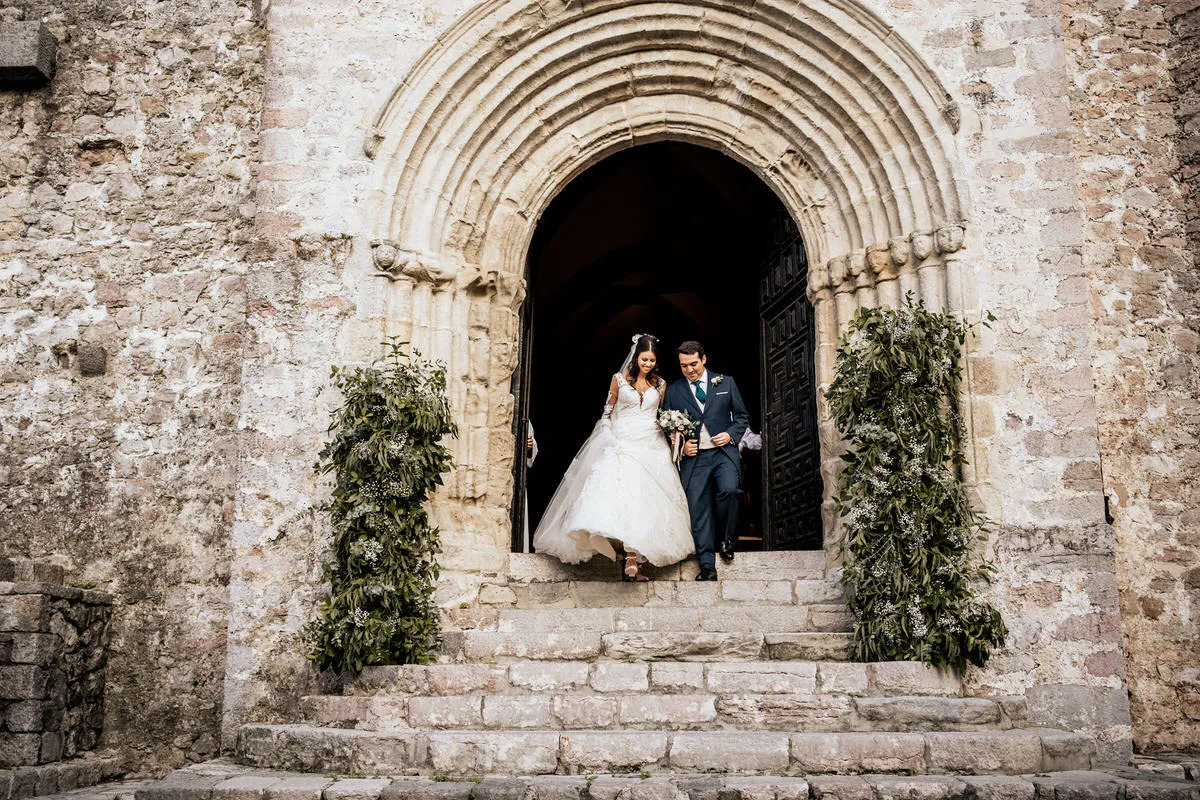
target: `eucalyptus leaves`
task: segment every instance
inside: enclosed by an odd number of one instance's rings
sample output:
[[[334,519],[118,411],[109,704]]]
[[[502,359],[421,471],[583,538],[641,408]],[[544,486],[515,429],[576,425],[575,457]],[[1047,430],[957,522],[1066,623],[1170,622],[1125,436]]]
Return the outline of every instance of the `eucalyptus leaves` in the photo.
[[[333,531],[333,559],[324,570],[332,592],[302,636],[310,648],[309,659],[319,667],[354,673],[371,664],[427,663],[439,638],[437,612],[431,598],[439,570],[434,556],[440,552],[439,531],[430,524],[423,505],[453,461],[442,439],[458,434],[446,400],[445,368],[422,359],[418,351],[406,356],[403,343],[392,338],[384,342],[385,356],[371,368],[332,368],[331,381],[344,397],[329,426],[330,437],[315,468],[319,474],[334,473],[335,484],[324,510],[329,513]]]
[[[960,476],[964,462],[960,416],[956,400],[961,376],[960,350],[969,329],[950,315],[930,312],[910,298],[903,308],[862,309],[837,347],[837,376],[826,396],[849,446],[837,508],[844,521],[847,562],[843,579],[851,590],[850,608],[856,618],[855,643],[858,660],[918,660],[962,670],[967,664],[984,665],[992,649],[1003,644],[1007,631],[999,612],[975,596],[974,585],[991,577],[992,565],[973,559],[973,546],[983,533],[985,520],[969,506]]]

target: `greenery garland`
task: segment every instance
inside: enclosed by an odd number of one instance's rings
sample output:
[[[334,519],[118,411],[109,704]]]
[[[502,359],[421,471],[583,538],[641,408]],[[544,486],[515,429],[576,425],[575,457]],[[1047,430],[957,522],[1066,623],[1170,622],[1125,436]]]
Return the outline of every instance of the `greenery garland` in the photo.
[[[905,308],[861,309],[838,344],[836,379],[826,393],[833,415],[849,446],[837,508],[843,519],[847,560],[843,576],[851,597],[849,606],[856,619],[855,646],[858,660],[917,660],[961,670],[968,664],[984,665],[992,649],[1002,645],[1008,632],[999,612],[975,595],[975,586],[990,579],[995,567],[972,557],[973,545],[984,535],[986,520],[969,505],[960,475],[964,463],[962,426],[957,400],[961,375],[960,349],[970,328],[950,315],[931,312],[908,296]]]
[[[454,463],[443,438],[458,435],[447,401],[445,367],[423,359],[416,349],[407,357],[403,344],[394,337],[384,342],[384,357],[372,367],[332,368],[331,381],[344,397],[328,428],[331,438],[321,452],[315,469],[318,474],[333,473],[335,481],[329,501],[321,509],[330,515],[333,532],[333,555],[324,572],[332,592],[301,636],[310,647],[309,658],[317,667],[356,673],[369,664],[427,663],[439,640],[438,617],[432,598],[438,574],[439,531],[430,525],[424,503]]]

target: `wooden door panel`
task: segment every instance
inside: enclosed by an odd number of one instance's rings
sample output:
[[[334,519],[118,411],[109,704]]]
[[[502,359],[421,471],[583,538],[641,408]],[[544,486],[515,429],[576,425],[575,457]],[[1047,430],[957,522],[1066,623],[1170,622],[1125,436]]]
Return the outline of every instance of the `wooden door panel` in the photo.
[[[817,432],[814,362],[815,332],[813,311],[805,293],[807,278],[807,261],[801,237],[793,222],[785,216],[774,227],[775,248],[761,272],[760,291],[764,437],[764,524],[765,546],[771,550],[820,549],[822,542],[820,511],[822,489],[819,468],[819,443]]]

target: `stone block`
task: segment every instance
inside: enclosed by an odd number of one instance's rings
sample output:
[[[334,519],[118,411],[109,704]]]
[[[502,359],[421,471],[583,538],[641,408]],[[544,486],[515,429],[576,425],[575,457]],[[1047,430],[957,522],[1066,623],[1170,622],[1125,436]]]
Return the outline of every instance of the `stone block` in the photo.
[[[798,733],[791,736],[791,758],[794,765],[807,772],[841,773],[878,772],[883,773],[908,771],[923,772],[925,768],[925,741],[922,734],[890,733]]]
[[[787,734],[743,731],[721,731],[717,732],[691,732],[674,734],[670,756],[672,768],[690,770],[728,772],[779,772],[787,770],[789,762],[789,742]]]
[[[0,699],[17,700],[42,699],[46,697],[49,684],[49,671],[42,667],[31,665],[8,665],[0,667]]]
[[[6,21],[0,28],[0,89],[28,90],[40,87],[50,82],[54,75],[56,58],[56,41],[46,26],[39,21],[18,22]]]
[[[703,689],[705,685],[704,671],[705,667],[699,663],[675,662],[655,662],[650,665],[650,684],[653,689],[667,691],[690,691]]]
[[[50,598],[43,594],[0,594],[0,631],[25,632],[49,632]]]
[[[267,787],[278,781],[278,775],[248,773],[228,778],[217,783],[212,788],[211,800],[261,800]]]
[[[601,634],[594,632],[569,630],[565,632],[543,631],[502,632],[478,631],[468,631],[464,634],[462,652],[466,658],[477,661],[499,658],[562,660],[584,660],[598,657],[601,653]]]
[[[701,775],[677,775],[673,781],[678,788],[685,793],[690,800],[718,800],[722,785],[721,779],[715,776]]]
[[[793,586],[791,581],[750,581],[727,580],[719,582],[720,599],[731,602],[769,603],[780,603],[789,604],[793,602]]]
[[[506,732],[475,732],[431,733],[426,736],[429,763],[435,774],[446,775],[499,774],[522,775],[547,774],[555,772],[558,765],[559,735],[555,733]]]
[[[555,662],[537,661],[512,663],[508,668],[509,681],[514,686],[537,692],[553,692],[567,691],[587,685],[590,665],[582,661]]]
[[[13,732],[24,733],[41,732],[46,728],[47,714],[47,702],[43,700],[26,700],[13,703],[4,709],[3,716],[4,729]]]
[[[1146,780],[1127,779],[1121,781],[1124,789],[1124,800],[1200,800],[1200,785],[1193,781],[1171,780],[1164,779]]]
[[[48,731],[41,734],[39,758],[41,763],[45,764],[59,761],[63,756],[64,739],[62,733],[58,731]]]
[[[834,695],[824,696],[781,694],[759,695],[735,694],[720,697],[717,702],[717,710],[722,720],[739,728],[779,730],[813,730],[830,731],[847,729],[852,721],[853,707],[849,698]]]
[[[333,779],[321,776],[298,776],[281,778],[267,787],[264,793],[264,800],[322,800],[323,791],[333,783]]]
[[[478,695],[456,696],[416,697],[408,698],[408,724],[415,728],[447,729],[483,727],[482,698]]]
[[[347,778],[337,780],[324,790],[324,800],[378,800],[383,790],[393,782],[387,778]],[[214,796],[216,791],[214,786]]]
[[[527,800],[582,800],[588,788],[588,781],[586,777],[580,776],[546,776],[530,783],[530,796]]]
[[[635,777],[602,776],[597,776],[591,781],[587,790],[588,800],[614,800],[632,787],[642,782],[643,778]]]
[[[817,677],[818,691],[823,694],[841,694],[855,696],[859,696],[867,694],[869,690],[869,678],[866,664],[860,663],[822,662],[818,664]]]
[[[853,654],[853,639],[850,633],[769,633],[764,638],[765,650],[769,657],[776,660],[817,661],[846,660]]]
[[[85,377],[99,376],[105,374],[107,367],[107,355],[105,349],[100,345],[93,343],[79,343],[77,350],[77,363],[81,375]]]
[[[222,780],[224,776],[208,776],[192,774],[182,771],[175,771],[161,781],[151,783],[137,791],[137,800],[210,800],[213,786]]]
[[[793,583],[793,600],[797,605],[830,604],[843,603],[845,599],[845,593],[839,582],[828,580],[798,580]]]
[[[1092,737],[1084,734],[1063,731],[1043,730],[1038,733],[1043,749],[1043,760],[1042,769],[1046,771],[1077,770],[1089,770],[1099,758],[1097,743]]]
[[[810,787],[807,780],[797,777],[765,776],[731,776],[725,779],[722,797],[731,796],[737,800],[808,800],[810,793]]]
[[[870,667],[875,689],[880,695],[932,695],[953,696],[961,694],[961,680],[950,670],[940,670],[921,662],[877,662]]]
[[[811,662],[748,662],[714,663],[706,667],[706,679],[708,690],[717,693],[791,693],[811,695],[816,691],[817,666]]]
[[[966,788],[965,795],[968,800],[1034,800],[1035,794],[1035,788],[1033,784],[1022,778],[1011,776],[972,776],[968,775],[960,777]]]
[[[665,765],[668,751],[668,735],[660,732],[623,731],[619,732],[562,732],[562,763],[566,769],[577,772],[595,772],[600,771],[625,772]]]
[[[644,692],[649,688],[648,665],[644,663],[629,663],[613,661],[599,661],[594,665],[589,682],[593,689],[600,692]]]
[[[472,800],[522,800],[527,790],[527,782],[514,777],[488,777],[477,783],[472,792]]]
[[[479,602],[485,605],[511,605],[517,603],[517,598],[515,592],[506,584],[485,584],[480,587]]]
[[[700,629],[707,631],[736,633],[741,632],[798,632],[807,630],[809,626],[810,607],[805,606],[739,604],[735,606],[725,605],[700,609]]]
[[[58,656],[58,637],[50,633],[12,633],[10,657],[12,662],[18,664],[30,664],[44,666],[50,665]]]
[[[762,635],[739,633],[663,632],[623,632],[603,635],[602,639],[604,654],[612,658],[630,658],[684,660],[757,659],[762,651],[763,639]]]
[[[1000,706],[990,700],[975,698],[912,697],[891,697],[877,698],[871,697],[854,700],[859,715],[865,719],[884,723],[902,730],[944,725],[998,725],[1001,720]]]
[[[380,800],[468,800],[476,784],[465,781],[435,781],[416,779],[398,779],[383,789],[380,795]]]
[[[555,609],[517,608],[500,608],[499,613],[498,628],[499,632],[532,632],[552,635],[557,631],[567,631],[578,632],[585,631],[612,632],[615,628],[615,611],[609,608],[577,608]]]
[[[1042,743],[1037,734],[1024,731],[1003,731],[999,732],[938,732],[926,734],[929,770],[936,772],[1022,774],[1038,772],[1042,769]]]
[[[484,726],[491,728],[516,729],[548,728],[552,726],[550,706],[551,700],[550,696],[527,695],[484,695],[483,700],[482,718]]]
[[[640,780],[625,787],[617,794],[614,800],[688,800],[688,796],[668,780],[651,778],[646,780]]]
[[[689,631],[699,629],[701,610],[696,608],[680,607],[650,607],[619,609],[616,615],[615,631]]]
[[[592,728],[601,729],[610,728],[616,724],[618,712],[618,696],[580,695],[571,694],[555,696],[552,701],[552,712],[560,727],[567,730]]]
[[[1056,800],[1121,800],[1123,796],[1123,787],[1119,781],[1103,773],[1083,771],[1075,772],[1067,771],[1048,775],[1035,775],[1030,778],[1038,798],[1052,798]]]
[[[5,767],[30,766],[41,763],[39,759],[41,748],[41,733],[20,733],[0,732],[0,766]]]
[[[870,775],[865,777],[866,782],[871,785],[875,793],[876,800],[955,800],[962,797],[965,789],[964,785],[959,779],[943,776],[924,775],[910,776]]]
[[[814,800],[874,800],[874,790],[863,778],[856,776],[814,775],[808,778]]]
[[[448,664],[429,666],[425,679],[428,695],[459,695],[474,692],[488,692],[501,691],[505,688],[506,672],[504,666],[484,664]]]
[[[717,716],[713,695],[662,695],[640,694],[619,697],[619,723],[624,726],[646,726],[653,725],[670,728],[685,728],[702,726],[715,720]]]

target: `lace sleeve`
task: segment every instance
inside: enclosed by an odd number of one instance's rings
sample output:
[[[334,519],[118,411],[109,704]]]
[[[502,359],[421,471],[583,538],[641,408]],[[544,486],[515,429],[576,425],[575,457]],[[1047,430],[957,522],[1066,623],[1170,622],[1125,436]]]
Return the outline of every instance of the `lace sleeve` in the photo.
[[[618,379],[615,373],[611,380],[606,402],[602,416],[603,419],[610,419],[616,404],[618,393]]]

